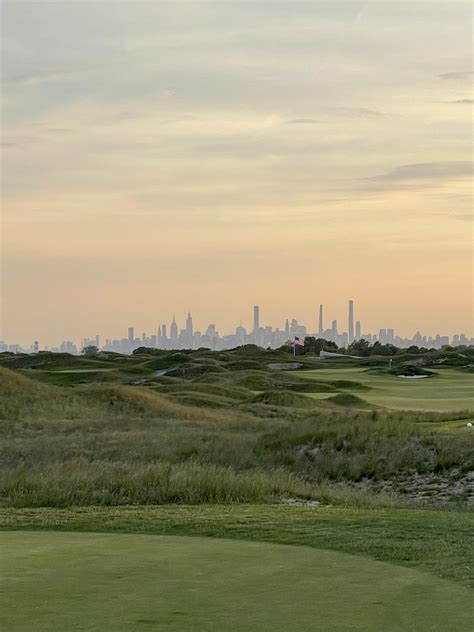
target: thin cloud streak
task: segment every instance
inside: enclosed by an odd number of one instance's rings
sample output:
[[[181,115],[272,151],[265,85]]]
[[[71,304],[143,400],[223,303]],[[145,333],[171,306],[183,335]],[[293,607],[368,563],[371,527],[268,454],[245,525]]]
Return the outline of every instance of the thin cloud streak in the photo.
[[[377,181],[397,181],[435,179],[452,178],[467,176],[472,175],[473,163],[466,161],[447,161],[445,162],[421,163],[415,164],[401,165],[386,173],[368,178],[368,180]]]
[[[469,79],[474,73],[474,71],[464,71],[460,72],[453,72],[443,73],[437,76],[441,79],[450,81],[465,80]]]
[[[317,119],[309,118],[298,118],[300,119],[295,119],[287,121],[286,120],[286,124],[296,124],[311,125],[320,123],[321,122]]]
[[[2,82],[4,85],[17,86],[35,86],[53,82],[70,81],[79,78],[84,74],[80,71],[72,71],[47,70],[8,77]]]
[[[346,116],[360,118],[379,118],[385,115],[381,112],[367,108],[357,107],[340,107],[334,109],[334,113]]]

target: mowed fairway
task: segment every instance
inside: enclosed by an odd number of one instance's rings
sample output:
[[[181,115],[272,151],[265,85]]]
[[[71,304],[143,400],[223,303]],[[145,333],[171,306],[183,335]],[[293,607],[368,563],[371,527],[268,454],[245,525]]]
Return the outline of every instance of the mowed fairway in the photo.
[[[206,631],[305,631],[422,632],[426,631],[459,632],[471,630],[473,613],[469,589],[420,571],[337,552],[300,547],[191,537],[22,531],[1,533],[0,630],[21,631],[112,630],[116,632],[133,630]]]
[[[393,409],[423,410],[432,411],[460,411],[474,408],[474,374],[448,369],[432,371],[437,377],[418,379],[407,379],[388,374],[381,375],[358,368],[329,368],[310,371],[305,371],[298,374],[304,378],[330,382],[338,380],[346,380],[358,382],[371,389],[366,391],[361,391],[357,389],[345,388],[340,392],[355,394],[369,403]],[[321,399],[327,399],[332,393],[319,393],[312,396]]]

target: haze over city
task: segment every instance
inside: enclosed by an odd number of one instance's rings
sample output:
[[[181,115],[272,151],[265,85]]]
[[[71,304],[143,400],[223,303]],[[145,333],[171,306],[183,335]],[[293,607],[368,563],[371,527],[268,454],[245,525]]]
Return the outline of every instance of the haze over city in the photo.
[[[3,182],[2,187],[2,317],[0,339],[28,346],[36,339],[49,346],[95,333],[121,339],[129,326],[152,333],[176,311],[182,324],[189,310],[201,330],[214,321],[222,332],[233,332],[241,319],[251,330],[250,306],[261,304],[266,324],[282,328],[287,318],[296,318],[312,331],[320,301],[341,324],[346,319],[347,297],[354,296],[365,331],[378,333],[380,327],[393,327],[401,336],[472,333],[471,88],[471,4],[430,2],[214,3],[95,3],[3,2],[2,9]]]
[[[42,350],[72,353],[89,353],[101,350],[127,354],[139,350],[150,349],[173,350],[182,349],[189,350],[208,349],[214,351],[237,348],[248,344],[270,349],[300,345],[304,347],[309,338],[322,340],[331,343],[325,351],[339,348],[360,351],[360,346],[353,348],[353,344],[363,341],[364,345],[385,345],[402,348],[442,349],[451,345],[455,347],[474,345],[474,339],[468,337],[463,333],[457,333],[451,336],[438,333],[434,336],[428,336],[418,331],[408,338],[399,335],[393,327],[382,327],[373,333],[364,329],[354,305],[354,300],[350,299],[347,305],[346,322],[341,322],[328,316],[323,304],[319,305],[317,321],[305,325],[294,318],[287,318],[283,327],[274,327],[262,321],[260,305],[254,305],[252,311],[253,321],[248,328],[241,321],[233,332],[222,332],[214,321],[202,329],[197,328],[191,312],[187,313],[186,319],[180,322],[173,313],[172,323],[160,323],[152,333],[144,331],[140,333],[132,326],[128,327],[126,336],[117,338],[97,334],[93,336],[81,336],[80,343],[70,340],[65,340],[51,347],[36,340],[26,348],[0,340],[0,351],[37,353]]]

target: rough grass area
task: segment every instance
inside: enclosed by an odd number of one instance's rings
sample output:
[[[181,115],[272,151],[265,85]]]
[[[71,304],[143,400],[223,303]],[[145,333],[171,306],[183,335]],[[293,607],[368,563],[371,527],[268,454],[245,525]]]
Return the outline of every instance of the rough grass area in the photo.
[[[63,507],[78,505],[99,505],[156,504],[175,503],[184,504],[217,503],[267,502],[283,496],[310,498],[317,495],[318,490],[305,483],[294,475],[284,471],[260,471],[256,470],[237,472],[229,467],[189,462],[176,464],[161,463],[148,465],[101,463],[75,460],[70,462],[30,468],[22,466],[9,469],[0,479],[0,497],[2,504],[9,506],[26,507],[42,506]]]
[[[280,406],[294,408],[315,409],[315,403],[309,398],[290,391],[274,390],[272,391],[265,391],[252,398],[252,403],[264,404],[272,406]]]
[[[125,356],[101,353],[89,358],[47,353],[28,355],[0,354],[0,363],[15,370],[0,368],[0,504],[16,506],[224,502],[274,502],[285,496],[347,506],[418,505],[469,507],[473,505],[474,433],[465,428],[470,412],[388,410],[384,398],[397,397],[410,404],[428,397],[432,406],[463,403],[473,376],[456,368],[433,368],[428,388],[423,380],[404,380],[389,374],[386,359],[353,360],[346,358],[333,364],[309,357],[302,358],[299,369],[292,371],[270,371],[267,364],[288,360],[291,355],[251,347],[227,352],[156,352]],[[463,360],[449,353],[415,361]],[[397,371],[413,360],[401,354],[402,362],[395,361]]]
[[[106,508],[91,507],[68,509],[0,509],[0,528],[6,530],[54,530],[63,531],[136,533],[149,534],[202,536],[305,546],[353,554],[424,570],[438,576],[466,585],[474,585],[474,516],[468,513],[420,510],[384,509],[349,509],[322,507],[315,508],[279,505],[174,506],[157,507],[128,507]]]
[[[150,628],[179,632],[188,629],[210,632],[217,630],[247,631],[308,632],[318,621],[318,628],[330,632],[348,630],[398,632],[402,630],[457,632],[468,629],[472,622],[470,592],[461,586],[416,570],[337,552],[298,547],[205,538],[142,535],[33,532],[3,533],[0,547],[3,571],[1,627],[11,632],[46,631],[51,632],[76,629],[109,629],[120,632]]]

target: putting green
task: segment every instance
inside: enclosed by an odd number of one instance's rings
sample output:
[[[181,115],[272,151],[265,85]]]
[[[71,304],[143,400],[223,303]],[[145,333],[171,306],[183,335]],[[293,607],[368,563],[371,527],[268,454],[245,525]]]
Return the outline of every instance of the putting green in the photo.
[[[139,630],[215,632],[278,632],[318,630],[322,632],[411,632],[462,632],[471,629],[473,615],[469,591],[461,586],[415,570],[337,552],[290,546],[188,537],[48,532],[2,532],[0,536],[1,587],[0,592],[0,630],[31,631],[112,630],[116,632]]]
[[[369,403],[394,409],[424,410],[435,411],[451,411],[470,410],[474,409],[474,378],[472,374],[450,369],[445,369],[434,371],[430,366],[430,371],[436,372],[436,377],[421,379],[405,379],[390,374],[380,375],[358,368],[347,368],[322,369],[300,372],[300,377],[322,381],[348,380],[361,383],[372,390],[365,391],[348,388],[340,389],[340,392],[355,394]],[[319,393],[314,395],[317,399],[325,399],[334,395],[334,393]]]

